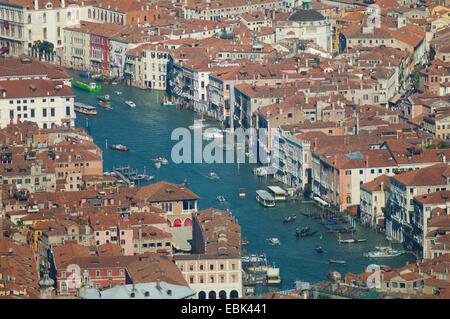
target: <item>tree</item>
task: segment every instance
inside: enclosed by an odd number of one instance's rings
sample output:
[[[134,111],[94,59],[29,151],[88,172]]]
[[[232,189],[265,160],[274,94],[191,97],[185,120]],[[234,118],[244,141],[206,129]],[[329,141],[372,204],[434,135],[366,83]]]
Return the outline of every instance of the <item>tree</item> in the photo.
[[[32,47],[32,52],[34,56],[38,56],[40,60],[44,57],[45,60],[50,60],[52,57],[54,53],[54,44],[50,42],[37,40],[38,41],[35,41]]]

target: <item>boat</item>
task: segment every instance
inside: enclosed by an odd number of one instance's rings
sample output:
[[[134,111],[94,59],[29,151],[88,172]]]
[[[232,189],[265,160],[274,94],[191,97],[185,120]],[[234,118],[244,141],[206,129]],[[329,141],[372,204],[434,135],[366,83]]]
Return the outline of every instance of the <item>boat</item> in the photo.
[[[278,186],[268,186],[267,188],[269,192],[274,198],[277,201],[282,201],[286,200],[286,191],[282,188]]]
[[[214,172],[210,172],[208,175],[208,178],[211,179],[219,179],[219,178],[218,174]]]
[[[240,188],[239,193],[239,197],[245,197],[246,196],[246,192],[245,188]]]
[[[176,107],[177,105],[173,100],[168,98],[168,97],[165,96],[163,99],[162,105],[166,107]]]
[[[125,101],[125,105],[126,103],[129,107],[134,108],[136,107],[136,104],[132,101]]]
[[[88,71],[81,71],[79,74],[80,77],[83,78],[89,78],[87,79],[91,78],[91,73]]]
[[[323,253],[323,249],[322,246],[318,245],[315,247],[316,252],[319,253]]]
[[[186,177],[183,182],[183,184],[185,187],[189,186],[190,182]]]
[[[113,144],[109,146],[111,147],[110,148],[114,150],[125,152],[129,151],[129,148],[127,146],[120,144]]]
[[[159,169],[160,167],[161,169],[161,162],[157,161],[154,163],[155,168]]]
[[[207,129],[204,133],[203,131],[203,139],[206,140],[210,140],[223,139],[223,134],[221,130],[217,128],[209,128],[211,129]]]
[[[262,206],[267,207],[275,207],[275,201],[274,199],[267,191],[263,190],[257,190],[256,193],[256,199]]]
[[[371,258],[382,258],[397,257],[402,255],[406,252],[398,249],[394,249],[390,247],[376,247],[375,250],[367,253],[363,254],[364,257]]]
[[[363,238],[361,239],[356,239],[354,240],[358,243],[362,242],[366,242],[368,240]]]
[[[269,242],[269,244],[276,246],[274,245],[279,245],[281,244],[278,238],[274,237],[270,238],[265,239]]]
[[[267,284],[270,285],[277,285],[281,284],[280,269],[278,268],[270,268],[272,269],[268,269],[266,275],[267,279]]]
[[[247,246],[249,243],[249,241],[245,239],[242,239],[241,242],[242,247],[243,246]]]
[[[107,94],[106,94],[102,96],[98,96],[97,99],[101,101],[105,101],[106,102],[110,100],[110,96]]]
[[[265,254],[258,254],[260,255],[255,254],[251,254],[251,255],[241,257],[241,259],[242,263],[246,264],[249,263],[253,264],[258,263],[258,264],[267,262],[267,258]]]
[[[329,263],[332,264],[346,264],[346,261],[345,260],[329,259]]]
[[[105,101],[99,101],[99,103],[98,103],[100,107],[102,107],[106,109],[112,109],[112,108],[109,102]]]
[[[95,107],[90,105],[87,105],[83,103],[79,102],[75,102],[74,104],[74,108],[75,112],[86,115],[95,116],[97,113],[97,111]]]
[[[72,84],[73,87],[86,91],[92,93],[96,93],[100,92],[100,86],[94,82],[89,83],[89,84],[84,82],[78,81],[73,81]]]
[[[115,91],[114,93],[117,95],[121,95],[122,93],[122,91]]]
[[[163,165],[167,165],[169,163],[167,159],[163,157],[159,157],[153,160],[156,162],[158,162],[162,164]]]
[[[218,202],[222,203],[226,201],[226,200],[223,196],[219,195],[221,196],[217,196],[216,199]]]
[[[284,217],[283,222],[283,223],[287,224],[285,223],[289,223],[295,221],[297,216],[294,213],[293,215],[287,216]]]
[[[355,241],[355,239],[338,239],[338,243],[342,244],[343,243],[354,243]]]

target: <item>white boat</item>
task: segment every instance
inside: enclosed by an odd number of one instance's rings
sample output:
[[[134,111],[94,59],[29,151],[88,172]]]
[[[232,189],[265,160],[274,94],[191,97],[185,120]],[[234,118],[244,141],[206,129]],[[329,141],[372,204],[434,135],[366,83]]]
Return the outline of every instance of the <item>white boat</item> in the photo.
[[[280,268],[272,268],[270,269],[268,269],[266,274],[267,284],[270,285],[277,285],[281,284]]]
[[[161,162],[158,161],[154,163],[155,168],[159,169],[160,167],[161,169]]]
[[[214,172],[210,172],[208,175],[208,178],[211,179],[219,179],[219,178],[218,174]]]
[[[225,197],[220,195],[221,196],[217,196],[216,198],[219,203],[222,203],[226,201]]]
[[[153,161],[158,162],[159,162],[163,165],[167,165],[169,162],[166,158],[162,157],[159,157],[157,158]]]
[[[221,130],[217,128],[213,128],[206,130],[203,134],[203,138],[204,140],[208,140],[223,139],[223,134]]]
[[[375,250],[364,254],[365,257],[370,258],[381,258],[396,257],[404,254],[406,252],[398,249],[394,249],[390,247],[375,247]]]
[[[136,104],[132,101],[125,101],[125,102],[129,107],[134,108],[136,107]]]
[[[257,190],[256,193],[256,199],[262,206],[267,207],[275,207],[275,200],[267,191],[263,190]]]
[[[267,238],[267,241],[270,243],[268,244],[275,245],[279,245],[281,244],[279,239],[275,237],[271,237],[273,238]]]
[[[120,91],[115,91],[116,96],[117,95],[121,95],[123,93]]]

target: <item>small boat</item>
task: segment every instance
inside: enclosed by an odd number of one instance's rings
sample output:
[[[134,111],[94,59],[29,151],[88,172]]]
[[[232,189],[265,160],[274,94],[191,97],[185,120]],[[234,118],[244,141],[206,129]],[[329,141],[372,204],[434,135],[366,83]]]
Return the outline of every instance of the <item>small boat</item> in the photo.
[[[154,163],[155,168],[159,169],[160,167],[161,169],[161,164],[162,166],[161,162],[158,161]]]
[[[358,243],[362,242],[366,242],[368,240],[363,238],[361,239],[356,239],[354,240]]]
[[[190,182],[186,177],[183,182],[183,185],[187,187],[190,183]]]
[[[208,175],[208,178],[211,179],[219,179],[219,178],[218,174],[214,172],[210,172]]]
[[[97,113],[97,111],[95,107],[90,105],[87,105],[83,103],[79,102],[75,102],[74,105],[74,111],[78,113],[86,115],[95,116]]]
[[[329,259],[329,263],[332,264],[346,264],[346,261],[345,260]]]
[[[112,109],[112,108],[109,102],[105,101],[99,101],[99,103],[98,103],[100,107],[102,107],[106,109]]]
[[[211,128],[203,132],[203,139],[206,140],[210,140],[223,139],[223,134],[221,130],[216,128]]]
[[[239,197],[245,197],[246,195],[246,190],[244,188],[240,188],[239,193]]]
[[[283,222],[284,224],[294,222],[296,220],[296,216],[294,213],[293,215],[287,216],[284,217]]]
[[[219,203],[222,203],[226,201],[225,197],[224,197],[220,195],[221,196],[217,196],[216,199]]]
[[[129,107],[134,108],[136,107],[136,104],[132,101],[125,101],[125,105],[126,103]]]
[[[356,240],[352,238],[350,239],[338,239],[338,243],[342,244],[343,243],[354,243],[355,241]]]
[[[109,146],[111,147],[110,148],[114,150],[125,152],[129,151],[129,148],[127,146],[120,144],[113,144]]]
[[[120,91],[115,91],[114,93],[117,95],[121,95],[123,93]]]
[[[92,93],[96,93],[100,92],[100,86],[98,85],[94,82],[88,83],[90,84],[79,81],[73,81],[72,84],[73,87],[86,91]]]
[[[87,78],[87,79],[91,78],[91,73],[88,71],[83,71],[79,73],[79,76],[83,78]]]
[[[323,253],[323,249],[322,246],[319,245],[315,247],[316,252],[319,253]]]
[[[241,241],[241,245],[244,246],[248,245],[249,243],[249,241],[245,239],[242,239]]]
[[[110,96],[107,94],[106,94],[102,96],[98,96],[97,99],[101,101],[105,101],[106,102],[110,100]]]
[[[271,194],[264,190],[257,190],[256,193],[256,199],[262,206],[267,207],[275,207],[275,201]]]
[[[163,157],[159,157],[153,160],[156,162],[159,162],[163,165],[167,165],[169,163],[167,159]]]
[[[270,238],[265,239],[269,242],[269,244],[276,246],[274,245],[279,245],[281,244],[278,238],[274,237]]]

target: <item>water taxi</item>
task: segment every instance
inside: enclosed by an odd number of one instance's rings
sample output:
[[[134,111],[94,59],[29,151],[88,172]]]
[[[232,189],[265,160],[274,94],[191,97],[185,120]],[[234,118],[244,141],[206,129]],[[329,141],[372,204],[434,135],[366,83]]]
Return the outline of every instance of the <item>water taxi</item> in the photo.
[[[98,103],[100,107],[102,107],[106,109],[112,109],[112,108],[109,102],[105,101],[99,101],[99,103]]]
[[[275,207],[275,200],[272,196],[271,194],[264,190],[257,190],[256,193],[256,199],[262,206],[267,207]]]
[[[159,169],[160,167],[161,169],[161,162],[157,161],[154,163],[155,168]]]
[[[210,140],[223,139],[223,134],[221,130],[217,128],[211,128],[203,132],[203,139],[206,140]]]
[[[95,107],[90,105],[87,105],[83,103],[79,102],[75,102],[74,104],[74,108],[75,112],[86,115],[95,116],[97,113],[97,111]]]
[[[240,188],[239,193],[239,197],[245,197],[246,196],[246,192],[245,188]]]
[[[222,203],[226,201],[225,197],[220,195],[221,196],[217,196],[216,199],[219,203]]]
[[[296,214],[292,214],[294,215],[286,216],[284,217],[283,222],[284,224],[293,222],[295,221],[297,217]]]
[[[156,162],[158,162],[163,165],[168,165],[169,161],[165,158],[163,157],[159,157],[153,160]]]
[[[269,242],[270,245],[276,246],[274,245],[279,245],[281,244],[279,239],[275,237],[271,237],[273,238],[269,238],[265,239]]]
[[[98,85],[94,82],[89,83],[89,84],[79,81],[73,81],[72,84],[73,87],[86,91],[92,93],[96,93],[100,92],[100,86]]]
[[[346,264],[346,261],[345,260],[329,259],[329,263],[332,264]]]
[[[276,201],[282,201],[286,200],[286,191],[280,187],[278,186],[268,186],[268,190],[269,192],[273,197]]]
[[[122,95],[122,91],[115,91],[114,93],[117,95]]]
[[[125,101],[125,105],[126,103],[129,107],[134,108],[136,107],[136,104],[132,101]]]
[[[109,146],[111,147],[110,148],[114,150],[125,152],[129,151],[129,148],[127,146],[120,144],[113,144]]]
[[[211,179],[219,179],[219,178],[218,174],[214,172],[210,172],[208,175],[208,178]]]

